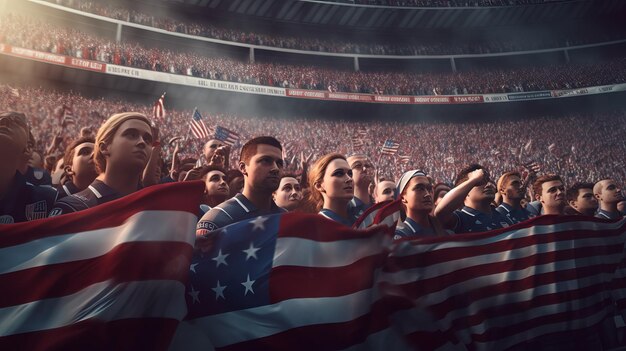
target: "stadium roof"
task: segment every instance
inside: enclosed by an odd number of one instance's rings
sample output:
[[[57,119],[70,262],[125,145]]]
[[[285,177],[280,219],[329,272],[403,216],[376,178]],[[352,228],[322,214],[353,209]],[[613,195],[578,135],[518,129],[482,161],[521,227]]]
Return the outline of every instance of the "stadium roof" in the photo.
[[[456,7],[448,8],[412,8],[356,5],[315,1],[273,0],[160,0],[167,5],[181,4],[202,7],[208,12],[234,16],[246,16],[252,18],[283,22],[336,27],[396,30],[415,29],[454,29],[526,25],[565,22],[585,19],[590,20],[624,15],[626,11],[626,0],[583,0],[520,6],[479,7],[463,8]]]

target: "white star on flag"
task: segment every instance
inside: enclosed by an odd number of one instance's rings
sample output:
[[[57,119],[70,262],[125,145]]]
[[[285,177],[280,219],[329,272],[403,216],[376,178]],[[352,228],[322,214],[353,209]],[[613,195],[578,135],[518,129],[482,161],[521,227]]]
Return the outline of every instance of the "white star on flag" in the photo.
[[[218,285],[214,288],[210,288],[216,293],[216,301],[219,297],[223,297],[221,298],[225,299],[224,294],[225,293],[223,293],[227,286],[220,286],[220,283],[218,279],[217,284]]]
[[[261,249],[260,248],[256,248],[254,247],[252,241],[249,248],[245,250],[241,250],[247,255],[246,258],[246,262],[249,258],[253,257],[254,259],[258,259],[256,255],[256,252]]]
[[[241,283],[245,288],[245,291],[244,296],[248,294],[246,293],[249,291],[254,294],[254,290],[252,288],[253,283],[254,285],[255,280],[252,280],[251,282],[250,277],[248,273],[246,281]]]
[[[195,303],[200,303],[199,296],[200,291],[196,291],[192,285],[191,287],[191,291],[187,293],[193,298],[192,302]]]
[[[258,217],[252,221],[249,222],[253,224],[253,228],[252,229],[253,231],[257,229],[264,230],[265,230],[264,222],[269,218],[265,217]]]
[[[216,267],[219,267],[220,264],[225,264],[223,265],[228,266],[226,259],[229,255],[230,254],[222,254],[221,249],[220,249],[217,256],[211,259],[215,261],[216,261]]]
[[[195,264],[191,264],[190,269],[192,272],[196,273],[195,269],[198,264],[199,263],[193,263]]]

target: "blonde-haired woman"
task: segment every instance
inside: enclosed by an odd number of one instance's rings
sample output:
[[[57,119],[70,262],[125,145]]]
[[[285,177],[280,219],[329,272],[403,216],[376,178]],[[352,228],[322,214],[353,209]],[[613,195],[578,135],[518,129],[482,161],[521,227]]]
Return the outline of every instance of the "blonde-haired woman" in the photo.
[[[327,154],[316,161],[309,173],[309,179],[310,189],[309,200],[312,204],[314,208],[320,215],[348,226],[352,226],[356,218],[349,211],[348,204],[354,195],[354,186],[352,176],[352,171],[345,157],[340,154]]]
[[[53,216],[83,210],[130,194],[138,190],[141,186],[142,175],[152,153],[153,142],[153,130],[150,124],[150,120],[143,114],[135,112],[126,112],[112,115],[99,129],[95,139],[94,156],[94,163],[99,174],[95,181],[84,190],[80,192],[57,201],[49,216]]]

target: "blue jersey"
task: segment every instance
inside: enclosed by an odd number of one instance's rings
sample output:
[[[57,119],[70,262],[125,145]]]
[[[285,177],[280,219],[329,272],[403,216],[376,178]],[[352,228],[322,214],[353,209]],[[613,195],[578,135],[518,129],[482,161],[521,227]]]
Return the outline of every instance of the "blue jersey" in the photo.
[[[352,197],[354,198],[348,203],[348,212],[349,216],[356,218],[358,218],[368,209],[372,206],[372,203],[366,205],[363,201],[356,197]]]
[[[25,176],[27,182],[36,186],[52,186],[52,181],[51,176],[47,170],[40,168],[34,168],[29,166],[24,176]]]
[[[410,218],[407,218],[402,224],[397,227],[395,232],[394,239],[398,239],[408,237],[416,237],[431,236],[435,236],[436,234],[433,228],[425,228],[420,225],[416,222]]]
[[[205,213],[197,224],[197,235],[203,235],[220,228],[243,220],[265,215],[287,212],[279,207],[272,201],[271,207],[270,211],[266,213],[258,210],[243,194],[239,193],[232,198],[212,208]]]
[[[12,183],[5,194],[0,200],[0,224],[7,224],[23,222],[39,219],[46,218],[56,199],[57,195],[57,191],[51,187],[43,186],[36,186],[26,181],[26,177],[17,171]]]
[[[323,209],[318,213],[321,215],[325,217],[334,221],[350,227],[353,225],[357,218],[349,213],[347,214],[351,217],[349,218],[345,218],[341,216],[335,212],[329,209]]]
[[[619,212],[611,212],[600,209],[599,209],[596,214],[595,217],[597,218],[613,220],[617,219],[622,218],[622,214]]]
[[[463,209],[454,211],[454,214],[457,218],[457,222],[454,228],[454,233],[469,233],[484,232],[509,226],[514,223],[507,217],[492,209],[491,215],[483,213],[472,208],[464,206]]]
[[[84,190],[61,199],[57,201],[49,215],[50,217],[81,211],[117,199],[121,197],[116,191],[101,181],[96,179]]]
[[[57,200],[64,198],[64,197],[72,195],[79,192],[79,190],[71,181],[67,181],[62,185],[58,187],[58,196]]]
[[[509,218],[513,224],[516,224],[527,220],[531,218],[536,216],[523,208],[513,209],[509,204],[503,203],[494,210],[498,211],[500,214]]]

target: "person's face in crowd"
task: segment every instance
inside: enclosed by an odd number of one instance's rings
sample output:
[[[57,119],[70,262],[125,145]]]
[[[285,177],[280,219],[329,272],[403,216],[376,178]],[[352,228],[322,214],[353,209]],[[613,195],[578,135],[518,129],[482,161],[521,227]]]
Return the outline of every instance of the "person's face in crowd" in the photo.
[[[437,206],[438,204],[448,192],[450,190],[441,190],[443,191],[439,191],[436,199],[434,205]]]
[[[596,210],[598,206],[598,202],[593,193],[593,190],[590,188],[582,188],[578,190],[578,195],[576,199],[568,203],[574,209],[580,213],[588,213]]]
[[[597,199],[601,202],[608,203],[615,203],[619,202],[623,200],[623,195],[620,187],[618,187],[615,181],[611,179],[607,180],[603,180],[600,182],[601,188],[598,194],[596,194]]]
[[[431,212],[434,206],[433,199],[433,189],[430,180],[426,177],[422,176],[418,176],[411,179],[405,188],[404,193],[401,197],[401,201],[406,205],[408,210],[415,211]]]
[[[302,190],[300,184],[296,178],[290,177],[283,177],[280,182],[278,189],[274,194],[274,200],[277,205],[289,211],[296,209],[300,203],[302,199]]]
[[[37,152],[33,152],[29,161],[29,166],[33,168],[43,168],[43,161],[41,155]]]
[[[549,181],[542,184],[542,192],[540,196],[539,195],[539,200],[544,207],[556,208],[560,207],[564,207],[566,204],[565,191],[565,187],[563,183],[558,180],[553,181]]]
[[[214,139],[212,139],[205,143],[203,151],[204,156],[207,162],[211,162],[211,160],[213,156],[218,148],[224,145],[224,143],[218,140]]]
[[[367,187],[371,183],[373,179],[374,169],[373,165],[367,158],[359,156],[354,156],[349,158],[349,162],[353,173],[353,178],[354,182],[357,187]]]
[[[513,175],[508,177],[507,181],[503,184],[503,188],[499,190],[502,195],[507,199],[516,200],[520,199],[524,197],[524,193],[522,187],[522,182],[519,176]]]
[[[207,195],[212,196],[220,196],[227,197],[229,194],[229,188],[228,184],[226,180],[226,176],[222,171],[214,170],[207,173],[205,181],[205,190]]]
[[[274,146],[263,144],[258,144],[256,154],[249,159],[249,164],[240,163],[240,171],[247,176],[245,183],[255,189],[265,191],[272,193],[278,188],[280,181],[280,177],[283,165],[282,153],[280,149]]]
[[[334,159],[327,166],[321,183],[315,185],[317,190],[321,192],[324,199],[332,199],[351,200],[354,195],[354,189],[353,172],[348,163],[348,162],[342,159]]]
[[[244,183],[244,178],[242,177],[236,177],[230,181],[229,185],[230,191],[230,195],[228,196],[232,197],[236,195],[237,193],[241,193],[243,189]]]
[[[489,178],[486,178],[486,182],[483,184],[474,186],[468,194],[468,198],[475,203],[489,203],[495,200],[496,186]]]
[[[375,199],[377,203],[378,203],[390,200],[394,200],[395,183],[391,181],[382,181],[378,183],[376,188]]]
[[[0,116],[0,163],[2,167],[7,169],[13,173],[19,165],[18,164],[25,154],[30,154],[28,143],[28,126],[24,115],[20,114],[12,114],[4,116]]]
[[[64,174],[65,170],[64,169],[63,158],[61,157],[56,163],[52,173],[51,176],[53,185],[57,185],[61,183],[61,178]]]
[[[89,142],[85,142],[80,144],[76,146],[73,153],[72,164],[65,167],[65,172],[76,177],[87,177],[91,176],[95,179],[97,173],[94,162],[93,157],[94,147],[94,143]]]
[[[106,154],[108,154],[107,169],[109,164],[116,164],[123,170],[133,170],[133,172],[139,172],[143,170],[148,162],[152,149],[152,130],[150,126],[143,121],[136,119],[129,119],[121,124],[117,130],[110,144],[106,146]]]

